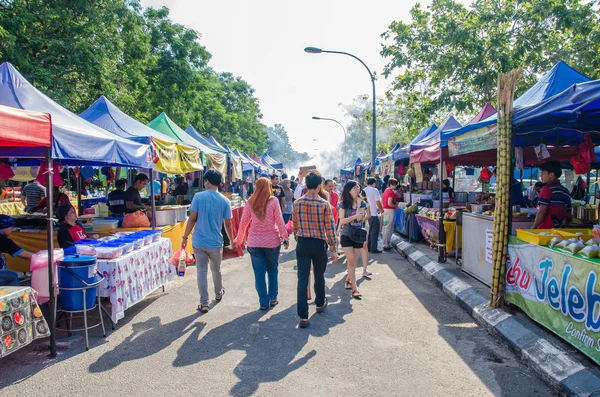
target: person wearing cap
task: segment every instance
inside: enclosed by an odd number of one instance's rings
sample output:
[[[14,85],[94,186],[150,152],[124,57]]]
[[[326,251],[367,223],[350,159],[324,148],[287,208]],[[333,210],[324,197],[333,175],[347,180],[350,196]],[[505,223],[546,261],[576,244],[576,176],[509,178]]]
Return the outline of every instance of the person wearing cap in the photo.
[[[57,217],[60,223],[57,235],[57,239],[60,247],[64,249],[73,246],[74,242],[87,239],[97,239],[100,237],[96,234],[92,235],[88,235],[81,224],[78,222],[78,218],[74,208],[70,204],[61,206],[58,210]]]
[[[0,215],[0,266],[0,270],[5,270],[6,266],[6,262],[4,257],[2,254],[7,254],[14,258],[17,257],[28,260],[32,257],[32,253],[26,251],[9,238],[9,237],[12,232],[15,225],[14,221],[9,215]]]

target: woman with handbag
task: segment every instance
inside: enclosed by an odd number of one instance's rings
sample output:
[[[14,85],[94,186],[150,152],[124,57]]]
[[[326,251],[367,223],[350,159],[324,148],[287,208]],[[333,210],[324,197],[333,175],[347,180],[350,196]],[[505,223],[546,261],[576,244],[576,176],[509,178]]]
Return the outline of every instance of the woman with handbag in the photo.
[[[280,205],[278,199],[274,197],[271,182],[268,178],[262,177],[256,181],[254,193],[245,206],[237,236],[234,240],[238,246],[242,246],[247,232],[247,249],[250,254],[255,277],[255,285],[259,298],[259,310],[265,310],[278,304],[278,262],[282,241],[286,250],[289,246],[288,234],[283,219]],[[266,274],[268,279],[268,289],[265,279]]]
[[[346,289],[352,289],[352,297],[358,299],[362,297],[357,285],[356,278],[356,268],[358,259],[362,252],[367,236],[364,220],[366,215],[367,207],[366,203],[359,199],[361,188],[357,182],[352,180],[347,182],[343,189],[342,194],[341,201],[339,205],[339,219],[341,231],[340,236],[341,244],[347,260],[348,274],[345,285]]]

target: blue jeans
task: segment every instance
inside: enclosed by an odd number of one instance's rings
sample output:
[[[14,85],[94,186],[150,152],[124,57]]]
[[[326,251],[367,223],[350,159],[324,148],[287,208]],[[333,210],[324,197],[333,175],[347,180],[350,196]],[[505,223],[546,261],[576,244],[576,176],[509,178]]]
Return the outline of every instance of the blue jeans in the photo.
[[[278,263],[281,246],[274,248],[247,247],[247,249],[250,254],[255,277],[255,287],[259,297],[259,305],[262,307],[269,307],[270,301],[277,300],[278,294]],[[265,278],[266,272],[268,279],[268,290]]]

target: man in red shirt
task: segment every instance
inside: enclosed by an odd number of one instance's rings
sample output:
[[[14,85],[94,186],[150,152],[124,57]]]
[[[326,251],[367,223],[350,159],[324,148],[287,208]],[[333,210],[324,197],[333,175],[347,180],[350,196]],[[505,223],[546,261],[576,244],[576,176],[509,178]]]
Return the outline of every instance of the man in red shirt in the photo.
[[[566,187],[562,186],[559,180],[562,172],[560,163],[555,161],[551,161],[540,165],[541,177],[544,186],[540,192],[540,198],[538,204],[538,212],[533,225],[533,229],[544,229],[557,228],[568,225],[571,221],[572,217],[571,210],[571,198],[569,192]]]
[[[395,216],[397,208],[398,208],[397,201],[396,189],[398,185],[398,181],[394,178],[389,178],[387,187],[388,186],[384,192],[382,198],[382,204],[384,211],[384,216],[383,239],[384,250],[388,251],[392,249],[390,245],[391,237],[393,233],[394,229]]]
[[[335,182],[328,178],[325,182],[325,189],[329,195],[329,202],[330,202],[335,224],[337,227],[338,221],[338,209],[339,195],[336,190]]]

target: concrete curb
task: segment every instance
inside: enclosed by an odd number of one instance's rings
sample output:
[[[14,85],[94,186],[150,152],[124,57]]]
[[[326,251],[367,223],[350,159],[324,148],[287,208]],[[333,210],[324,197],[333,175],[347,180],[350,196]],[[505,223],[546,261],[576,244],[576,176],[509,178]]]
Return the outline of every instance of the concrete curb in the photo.
[[[392,238],[392,246],[417,269],[463,309],[473,317],[476,322],[505,343],[530,367],[548,383],[554,390],[562,395],[587,397],[600,396],[600,372],[597,367],[588,365],[577,357],[578,353],[564,350],[545,337],[550,332],[541,328],[534,332],[523,324],[514,316],[503,309],[493,309],[488,307],[489,297],[481,295],[470,283],[472,279],[458,270],[454,264],[441,264],[430,258],[417,247],[395,234]]]

